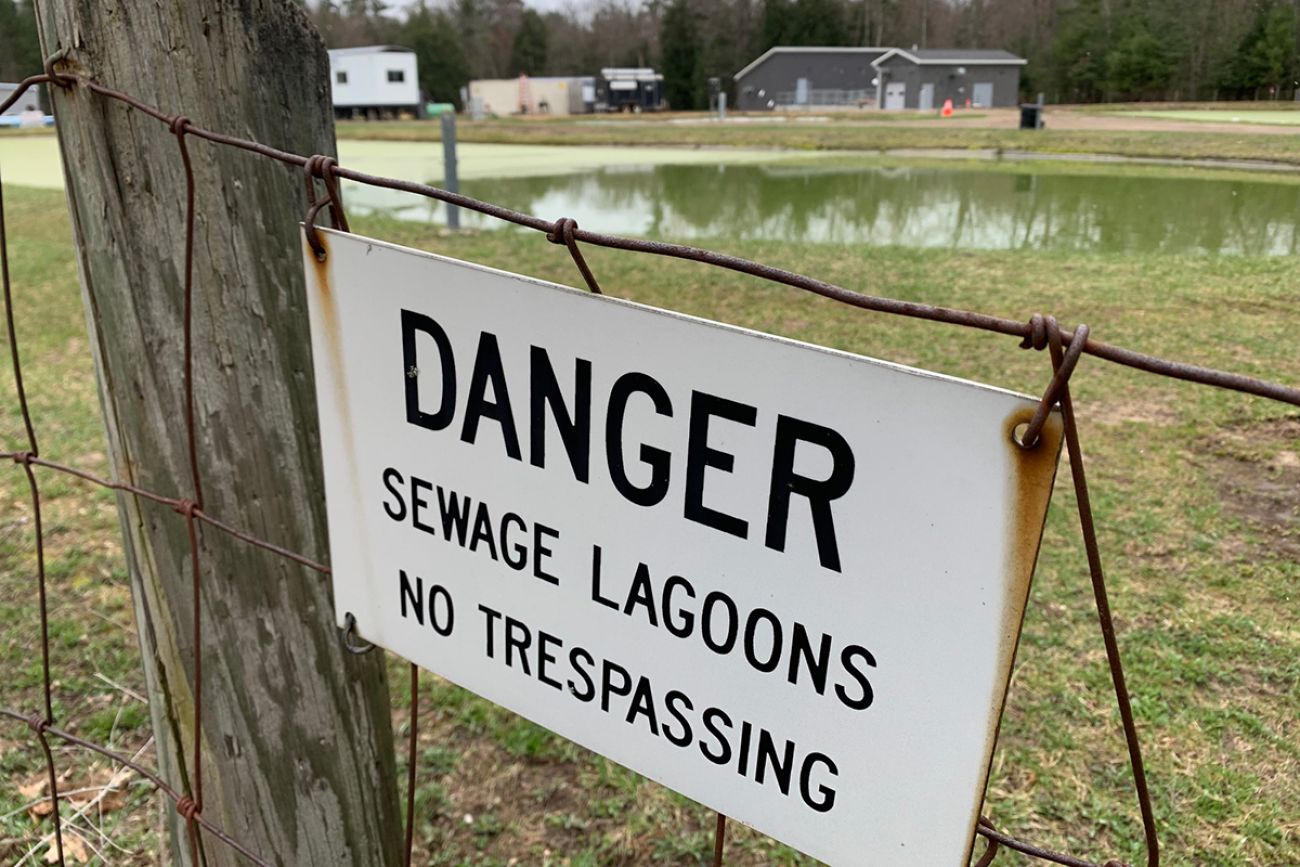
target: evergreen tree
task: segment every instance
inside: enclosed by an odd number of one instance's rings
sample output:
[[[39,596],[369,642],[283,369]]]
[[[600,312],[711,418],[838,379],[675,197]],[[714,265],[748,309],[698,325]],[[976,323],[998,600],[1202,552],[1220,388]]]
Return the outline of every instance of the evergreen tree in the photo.
[[[850,17],[843,0],[764,0],[762,14],[762,50],[776,46],[838,46],[850,44],[854,30],[850,25]]]
[[[1172,66],[1164,43],[1148,31],[1144,24],[1135,24],[1127,35],[1122,38],[1106,56],[1106,80],[1111,96],[1128,99],[1158,98],[1167,92],[1170,82]]]
[[[41,71],[42,61],[36,27],[34,4],[29,0],[20,3],[15,0],[0,0],[0,80],[17,81]]]
[[[793,0],[763,0],[761,22],[761,51],[781,45],[790,44],[790,38],[796,26]]]
[[[413,49],[416,55],[420,86],[425,95],[433,101],[454,103],[459,109],[462,104],[460,92],[470,79],[468,64],[463,52],[461,38],[452,19],[443,10],[431,10],[421,1],[410,13],[399,34],[399,38],[404,46]]]
[[[661,19],[660,40],[662,47],[662,72],[664,76],[665,97],[672,108],[678,110],[687,110],[702,107],[697,104],[698,50],[696,24],[689,0],[670,0]]]
[[[17,32],[18,12],[14,0],[0,0],[0,80],[11,81],[20,78],[20,74],[15,70],[15,39]]]
[[[1241,66],[1239,88],[1245,95],[1277,97],[1283,87],[1290,83],[1296,68],[1296,23],[1295,8],[1288,2],[1275,2],[1268,5],[1243,43],[1239,52]]]
[[[511,75],[538,75],[546,69],[548,53],[548,36],[546,24],[541,15],[529,7],[523,11],[518,29],[513,40],[511,59]]]
[[[1062,15],[1056,34],[1052,52],[1057,61],[1051,75],[1052,82],[1061,100],[1071,102],[1091,102],[1103,98],[1106,80],[1106,62],[1107,41],[1101,7],[1098,0],[1082,0]]]
[[[835,46],[847,45],[850,29],[847,23],[846,11],[842,0],[795,0],[793,7],[793,27],[788,36],[788,45]]]

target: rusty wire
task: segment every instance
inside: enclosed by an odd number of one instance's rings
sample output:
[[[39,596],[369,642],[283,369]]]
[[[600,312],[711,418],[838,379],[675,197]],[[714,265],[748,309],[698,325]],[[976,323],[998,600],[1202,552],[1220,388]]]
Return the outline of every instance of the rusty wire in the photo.
[[[69,732],[50,726],[46,732],[65,742],[88,750],[133,770],[173,802],[179,802],[185,797],[160,777],[157,773],[125,754],[81,738]],[[199,814],[195,814],[194,821],[219,840],[259,867],[274,867],[271,863],[264,860],[218,826]],[[0,716],[21,722],[28,722],[28,718],[10,709],[0,708]]]
[[[419,666],[412,662],[410,666],[410,688],[411,696],[409,714],[406,809],[406,821],[404,845],[404,867],[412,867],[413,840],[415,821],[415,788],[418,738],[419,681]]]
[[[330,567],[210,516],[204,511],[196,434],[193,373],[193,257],[195,210],[194,178],[186,139],[190,136],[257,154],[303,170],[308,202],[306,230],[311,245],[317,212],[328,206],[336,229],[349,230],[337,179],[424,196],[544,233],[551,242],[566,247],[590,291],[600,294],[600,287],[580,250],[579,242],[607,248],[695,261],[797,288],[861,309],[978,329],[1020,338],[1022,347],[1049,351],[1054,373],[1031,421],[1017,441],[1032,449],[1052,407],[1060,406],[1097,612],[1122,722],[1143,823],[1148,867],[1159,864],[1158,840],[1137,733],[1110,610],[1068,381],[1081,355],[1087,354],[1149,373],[1246,393],[1300,406],[1300,388],[1158,357],[1091,339],[1088,326],[1062,327],[1052,318],[1037,315],[1023,322],[976,312],[872,296],[761,263],[684,245],[615,236],[581,229],[570,217],[550,221],[427,185],[347,169],[325,155],[304,156],[198,127],[183,115],[171,115],[90,78],[57,71],[58,54],[46,60],[44,73],[26,78],[0,107],[2,113],[33,85],[52,84],[67,90],[79,86],[165,123],[176,138],[186,178],[183,381],[186,433],[193,498],[168,496],[41,457],[22,377],[6,250],[2,187],[0,183],[0,273],[16,393],[26,432],[28,449],[0,451],[0,457],[23,466],[32,495],[41,626],[44,712],[26,714],[0,707],[0,716],[28,724],[43,746],[54,808],[57,863],[64,864],[56,769],[47,736],[96,752],[137,771],[173,802],[185,821],[192,858],[198,856],[200,829],[257,865],[268,863],[202,814],[202,649],[200,523],[324,575]],[[195,697],[192,773],[186,791],[179,791],[133,759],[54,726],[39,487],[32,466],[59,472],[102,487],[168,506],[185,519],[190,549]],[[988,867],[1002,847],[1068,867],[1100,867],[1095,863],[1016,840],[981,816],[975,831],[988,842],[978,867]],[[412,663],[404,864],[410,865],[413,842],[418,710],[419,668]],[[721,866],[727,817],[716,813],[713,863]],[[316,200],[316,179],[325,185],[325,199]],[[312,247],[319,257],[325,250],[318,240]]]
[[[15,453],[9,457],[23,468],[32,501],[40,627],[42,673],[43,714],[34,712],[24,719],[39,740],[45,759],[55,830],[56,853],[60,864],[64,863],[64,857],[57,774],[47,735],[56,720],[53,714],[47,592],[41,502],[39,487],[31,465],[38,452],[37,440],[21,375],[20,354],[17,341],[7,247],[2,180],[0,180],[0,278],[17,395],[27,436],[28,451]]]
[[[1058,373],[1066,372],[1066,380],[1061,382],[1059,389],[1059,402],[1063,416],[1067,449],[1076,496],[1077,507],[1099,622],[1130,759],[1130,764],[1141,813],[1149,866],[1154,867],[1159,863],[1159,845],[1137,730],[1111,613],[1089,494],[1082,451],[1068,383],[1068,354],[1062,351],[1061,334],[1054,320],[1049,320],[1049,341],[1052,363]]]
[[[717,811],[715,822],[713,859],[712,862],[713,867],[722,867],[723,861],[726,827],[727,820],[725,815]]]
[[[176,804],[177,812],[184,817],[192,864],[199,865],[200,833],[194,818],[203,810],[202,748],[202,709],[203,705],[201,587],[201,570],[198,534],[195,513],[203,507],[201,474],[198,461],[194,401],[193,357],[193,260],[195,221],[195,180],[185,135],[193,125],[187,117],[180,115],[172,119],[169,128],[176,138],[184,170],[186,187],[183,334],[183,389],[185,400],[184,414],[188,459],[190,464],[193,499],[182,499],[174,508],[185,520],[191,561],[193,688],[194,703],[191,793],[187,791]]]

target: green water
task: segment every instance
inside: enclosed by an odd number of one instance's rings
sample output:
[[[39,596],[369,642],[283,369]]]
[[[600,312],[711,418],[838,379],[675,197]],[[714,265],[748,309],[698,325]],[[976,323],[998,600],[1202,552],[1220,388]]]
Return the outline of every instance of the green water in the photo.
[[[694,241],[710,239],[785,239],[806,243],[897,245],[932,248],[1085,250],[1089,251],[1233,254],[1256,256],[1296,254],[1299,243],[1300,185],[1264,176],[1199,176],[1195,173],[1079,172],[1050,166],[908,165],[863,159],[856,165],[652,165],[597,168],[583,173],[527,177],[466,179],[460,189],[471,196],[548,218],[570,216],[586,227],[615,233]],[[404,218],[442,223],[445,214],[440,204],[393,197],[368,204]],[[474,214],[464,214],[461,225],[491,228],[499,224]]]
[[[7,133],[0,134],[0,175],[5,183],[42,188],[63,188],[63,177],[57,139],[53,134]]]
[[[1026,249],[1225,254],[1260,256],[1296,254],[1299,243],[1300,179],[1278,175],[1055,164],[1014,165],[971,161],[907,161],[862,155],[741,150],[463,144],[460,151],[461,191],[474,197],[547,218],[570,216],[589,229],[677,240],[784,239],[805,243],[892,245],[929,248]],[[436,143],[342,141],[340,160],[353,169],[441,184],[441,146]],[[0,163],[8,183],[61,187],[62,175],[54,136],[0,136]],[[349,211],[386,213],[404,219],[437,223],[446,221],[441,204],[405,194],[348,184],[345,194]],[[498,229],[500,223],[463,212],[461,225]]]
[[[767,150],[746,149],[591,146],[564,147],[529,145],[462,143],[459,148],[459,175],[463,179],[551,176],[605,169],[659,165],[775,164],[794,159],[818,161],[835,157],[830,153],[795,155]],[[340,162],[350,168],[375,174],[429,183],[442,182],[442,145],[437,143],[343,140],[337,143]],[[34,135],[0,132],[0,170],[8,183],[47,188],[62,188],[63,176],[57,139],[53,133]]]

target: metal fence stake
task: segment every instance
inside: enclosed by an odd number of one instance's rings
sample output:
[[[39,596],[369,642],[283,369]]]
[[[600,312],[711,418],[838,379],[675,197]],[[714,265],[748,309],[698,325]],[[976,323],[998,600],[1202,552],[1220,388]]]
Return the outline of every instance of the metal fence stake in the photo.
[[[453,110],[440,115],[444,170],[444,188],[453,193],[459,193],[458,169],[457,164],[456,119]],[[460,226],[459,207],[447,202],[447,227],[452,230],[458,230]]]

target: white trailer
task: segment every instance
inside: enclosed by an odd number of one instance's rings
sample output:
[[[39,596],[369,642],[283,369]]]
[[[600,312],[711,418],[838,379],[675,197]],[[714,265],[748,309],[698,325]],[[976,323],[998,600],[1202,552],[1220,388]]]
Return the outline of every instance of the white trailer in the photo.
[[[16,117],[26,112],[41,112],[41,106],[39,88],[32,86],[26,91],[23,97],[18,100],[4,112],[4,115]],[[7,100],[20,86],[16,83],[0,82],[0,102]]]
[[[416,56],[412,50],[392,45],[380,45],[329,50],[331,73],[332,97],[336,117],[361,116],[375,118],[390,116],[409,111],[419,115],[420,99]]]
[[[41,108],[39,88],[31,86],[22,97],[0,115],[0,127],[33,126],[48,125],[52,123],[52,118],[44,114]],[[0,103],[4,102],[18,89],[19,84],[0,82]]]

